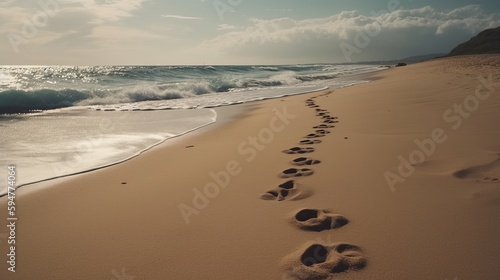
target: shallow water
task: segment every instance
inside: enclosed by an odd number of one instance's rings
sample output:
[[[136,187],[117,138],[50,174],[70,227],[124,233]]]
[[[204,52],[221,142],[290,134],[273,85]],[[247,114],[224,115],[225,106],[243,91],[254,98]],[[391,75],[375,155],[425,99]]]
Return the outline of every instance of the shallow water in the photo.
[[[342,75],[381,69],[376,66],[340,65],[296,65],[292,66],[227,66],[206,67],[198,66],[166,67],[13,67],[0,67],[0,196],[6,192],[7,180],[7,166],[13,164],[17,166],[17,186],[95,169],[126,160],[170,138],[184,134],[215,122],[218,114],[210,108],[309,92],[327,88],[338,88],[364,82],[360,80],[338,79]],[[23,112],[35,109],[34,113],[1,114],[1,112]]]
[[[5,118],[0,123],[0,132],[2,145],[0,146],[1,162],[6,172],[7,166],[12,164],[17,166],[17,185],[58,177],[108,165],[125,160],[138,154],[147,149],[172,137],[186,133],[195,129],[215,122],[217,115],[213,109],[197,109],[195,110],[179,110],[144,112],[101,112],[89,110],[63,110],[36,115]],[[3,179],[0,183],[0,194],[5,193],[7,181]]]

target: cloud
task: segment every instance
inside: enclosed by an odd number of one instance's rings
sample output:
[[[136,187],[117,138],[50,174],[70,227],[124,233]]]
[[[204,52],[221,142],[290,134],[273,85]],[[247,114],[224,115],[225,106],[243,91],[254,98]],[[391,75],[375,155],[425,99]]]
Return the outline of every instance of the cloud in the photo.
[[[177,19],[182,20],[200,20],[203,18],[195,17],[188,16],[174,15],[162,15],[162,17],[167,18]]]
[[[131,16],[133,12],[141,8],[143,4],[149,0],[107,0],[103,1],[97,0],[65,0],[77,3],[81,3],[83,7],[90,9],[97,15],[105,14],[110,15],[109,19],[115,19],[115,17],[126,17]],[[100,12],[96,11],[99,8]]]
[[[0,2],[0,7],[5,7],[9,6],[17,0],[5,0],[2,2]]]
[[[25,23],[31,21],[35,15],[47,16],[46,9],[42,4],[50,6],[48,15],[49,17],[49,22],[58,18],[64,18],[68,15],[78,15],[77,22],[79,18],[85,18],[87,24],[96,26],[108,22],[118,21],[134,15],[134,12],[140,9],[144,3],[151,0],[51,0],[45,1],[35,2],[29,5],[22,5],[15,1],[11,1],[3,2],[1,6],[6,8],[0,9],[0,22],[4,28],[0,27],[0,33],[6,29],[13,27],[22,28]],[[68,20],[63,27],[67,29],[71,29],[75,22]],[[76,22],[77,26],[81,23]]]
[[[96,23],[100,23],[110,21],[115,21],[120,20],[127,17],[131,17],[135,11],[141,8],[144,3],[151,0],[81,0],[80,0],[58,0],[64,8],[70,10],[72,6],[74,10],[75,9],[82,9],[86,12],[93,15],[96,19]]]
[[[5,8],[0,9],[0,34],[13,31],[24,23],[21,20],[28,19],[32,16],[26,9],[18,7],[11,7],[3,9]],[[3,3],[6,5],[9,3]]]
[[[225,24],[220,24],[217,28],[217,30],[221,31],[232,30],[238,29],[238,27],[236,26]]]
[[[225,33],[204,42],[202,48],[228,53],[241,54],[263,53],[263,49],[270,55],[280,55],[285,47],[296,49],[294,53],[299,54],[299,47],[310,47],[319,44],[329,44],[328,50],[324,49],[324,55],[328,55],[340,57],[338,45],[342,42],[352,42],[354,37],[361,32],[370,34],[378,30],[378,39],[380,44],[374,44],[370,47],[379,47],[381,52],[391,53],[391,47],[398,51],[405,45],[435,44],[431,39],[438,38],[444,38],[451,34],[472,35],[484,29],[500,26],[500,14],[485,14],[479,5],[469,5],[447,12],[439,12],[429,6],[418,9],[406,10],[399,10],[378,15],[363,15],[356,11],[346,11],[329,17],[298,20],[286,17],[273,19],[251,19],[250,24],[247,28],[239,30],[226,29]],[[401,43],[387,44],[394,41],[400,41]],[[274,48],[276,53],[270,54]],[[321,47],[312,47],[319,50]]]
[[[19,2],[13,1],[4,2],[2,6],[7,7],[0,9],[0,36],[5,37],[11,34],[16,34],[27,40],[29,45],[44,48],[52,43],[56,43],[60,46],[73,46],[81,44],[92,45],[96,37],[91,36],[95,30],[102,26],[120,21],[126,18],[134,16],[134,13],[140,9],[144,3],[151,0],[50,0],[45,1],[36,1],[28,5],[21,5]],[[33,31],[33,34],[28,37],[23,33],[26,29],[27,25],[36,26],[27,29]],[[33,19],[37,16],[45,22],[42,25],[33,23]],[[124,33],[120,34],[124,37],[128,36]],[[99,38],[103,41],[107,38]],[[21,45],[21,50],[25,46]]]

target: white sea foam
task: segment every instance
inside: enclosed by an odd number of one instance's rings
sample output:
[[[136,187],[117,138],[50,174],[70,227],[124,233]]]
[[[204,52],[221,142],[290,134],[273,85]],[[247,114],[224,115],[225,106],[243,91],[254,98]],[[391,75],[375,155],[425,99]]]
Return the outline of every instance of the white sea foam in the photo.
[[[216,112],[210,108],[309,92],[327,88],[339,88],[363,82],[336,78],[345,74],[380,69],[373,66],[313,65],[286,65],[282,66],[217,66],[213,67],[199,66],[133,67],[113,66],[91,67],[0,67],[0,133],[2,140],[0,166],[15,164],[18,170],[18,184],[24,184],[91,170],[126,160],[168,139],[210,124],[216,121]],[[0,181],[0,195],[5,192],[7,182]],[[1,115],[27,111],[31,114]]]
[[[215,122],[217,114],[211,109],[158,111],[152,112],[100,112],[85,110],[66,110],[48,112],[34,116],[22,116],[12,117],[8,120],[4,118],[0,130],[2,137],[2,146],[0,146],[1,161],[3,166],[13,164],[17,166],[18,176],[18,185],[25,184],[82,172],[110,165],[131,158],[156,145],[170,138],[184,134]],[[6,190],[6,182],[0,181],[0,195],[5,194]]]

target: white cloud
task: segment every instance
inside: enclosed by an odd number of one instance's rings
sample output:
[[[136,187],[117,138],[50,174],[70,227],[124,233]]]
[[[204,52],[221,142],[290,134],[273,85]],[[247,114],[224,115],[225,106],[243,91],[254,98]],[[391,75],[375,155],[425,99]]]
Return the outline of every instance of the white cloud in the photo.
[[[86,23],[92,25],[98,25],[107,22],[117,21],[129,17],[133,16],[135,12],[141,8],[144,3],[151,0],[54,0],[50,1],[40,1],[40,3],[50,3],[49,21],[59,18],[63,18],[69,15],[79,14],[79,18],[86,17]],[[31,21],[35,15],[41,15],[46,16],[45,8],[36,1],[30,5],[21,5],[14,1],[8,1],[1,4],[6,8],[0,10],[0,24],[1,22],[0,33],[6,29],[12,27],[22,28],[26,21]],[[74,22],[69,19],[62,28],[71,28]]]
[[[0,2],[0,7],[5,7],[9,6],[17,0],[5,0],[2,2]]]
[[[124,18],[132,16],[135,11],[141,8],[143,4],[150,0],[58,0],[63,8],[64,9],[71,9],[68,7],[74,7],[74,9],[82,9],[86,12],[92,14],[96,19],[96,23],[110,21],[115,21]]]
[[[174,15],[162,15],[162,17],[167,18],[177,19],[184,20],[200,20],[203,18],[195,17],[188,16]]]
[[[149,0],[48,0],[46,1],[36,1],[29,5],[22,5],[14,1],[4,2],[5,9],[0,9],[0,36],[7,36],[7,34],[15,34],[28,38],[28,44],[32,46],[38,46],[43,49],[45,45],[56,43],[61,46],[66,45],[77,45],[82,43],[93,44],[92,40],[99,39],[88,35],[95,34],[94,30],[110,23],[120,21],[123,19],[134,16],[134,13],[141,8],[143,4]],[[37,15],[42,19],[46,19],[42,26],[35,24],[36,28],[33,36],[26,37],[23,32],[26,28],[27,24],[33,25],[33,20]],[[117,34],[125,37],[130,36],[125,32]],[[48,5],[49,12],[41,3]],[[107,38],[98,38],[102,40],[107,40]],[[25,45],[21,45],[21,51]],[[4,46],[8,49],[11,46]]]
[[[221,31],[234,30],[239,28],[236,26],[231,25],[227,24],[220,24],[217,28],[217,30]]]
[[[268,10],[267,19],[258,18],[248,19],[245,25],[243,18],[237,21],[224,23],[212,20],[216,14],[211,6],[208,14],[199,17],[166,13],[160,17],[158,12],[173,7],[165,1],[141,0],[44,0],[40,1],[0,0],[0,37],[4,38],[4,43],[0,45],[0,53],[7,54],[13,53],[11,45],[7,39],[10,32],[21,33],[27,22],[42,10],[39,3],[58,2],[57,11],[50,16],[46,25],[38,26],[36,34],[20,46],[20,56],[4,55],[1,60],[14,64],[19,61],[48,61],[52,64],[54,59],[74,61],[78,58],[85,63],[94,59],[93,63],[118,63],[119,59],[139,61],[150,57],[150,61],[156,62],[160,56],[167,63],[186,63],[183,61],[198,61],[210,63],[293,63],[322,62],[325,58],[331,61],[344,61],[339,49],[340,42],[353,43],[355,35],[381,26],[381,31],[355,60],[379,58],[381,54],[398,57],[403,51],[411,55],[435,50],[438,45],[444,50],[453,45],[464,41],[474,34],[484,29],[500,25],[500,15],[482,9],[477,5],[471,5],[444,12],[428,7],[374,15],[364,15],[356,11],[346,11],[326,17],[299,20],[285,16],[289,10]],[[141,55],[131,55],[136,50],[141,50]],[[268,19],[274,13],[281,18]],[[204,24],[194,26],[190,20]],[[214,1],[205,1],[209,4]]]
[[[18,7],[9,7],[8,9],[4,8],[0,9],[0,34],[8,32],[13,31],[20,26],[22,26],[24,19],[30,19],[32,15],[26,9]]]
[[[243,52],[249,53],[253,50],[268,51],[279,44],[288,48],[298,48],[315,43],[320,44],[329,44],[331,53],[338,51],[340,42],[344,41],[351,42],[356,34],[363,32],[372,32],[378,28],[383,37],[393,40],[399,40],[403,39],[418,44],[423,44],[415,40],[426,39],[418,36],[443,36],[449,33],[459,31],[463,34],[473,34],[487,28],[495,27],[500,25],[500,14],[485,14],[478,5],[470,5],[447,12],[439,12],[428,6],[419,9],[407,10],[401,10],[379,15],[362,15],[356,11],[343,12],[329,17],[298,20],[286,17],[273,19],[251,19],[250,27],[240,30],[225,29],[225,33],[204,42],[202,48],[222,52],[231,52],[235,54]],[[399,47],[396,43],[392,47]],[[431,40],[426,43],[433,44]]]

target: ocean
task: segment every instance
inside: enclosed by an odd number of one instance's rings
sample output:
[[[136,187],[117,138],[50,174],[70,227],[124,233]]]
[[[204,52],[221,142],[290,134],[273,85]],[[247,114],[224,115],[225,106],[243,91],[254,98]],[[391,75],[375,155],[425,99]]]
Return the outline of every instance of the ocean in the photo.
[[[214,123],[217,119],[216,107],[299,94],[329,88],[341,88],[366,81],[345,78],[352,74],[381,70],[381,66],[365,65],[350,65],[318,64],[314,65],[243,66],[0,66],[0,195],[5,194],[7,187],[7,166],[16,165],[18,174],[17,181],[18,186],[97,169],[129,159],[152,147],[169,139]]]

